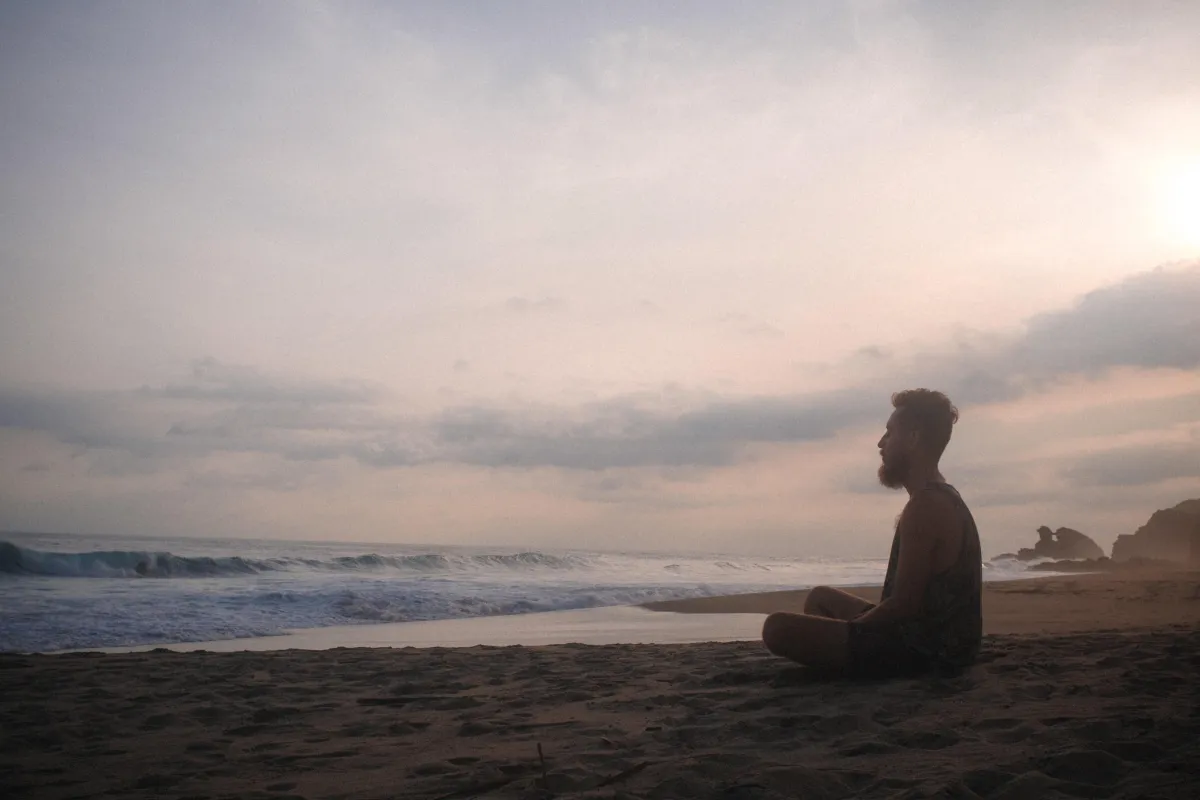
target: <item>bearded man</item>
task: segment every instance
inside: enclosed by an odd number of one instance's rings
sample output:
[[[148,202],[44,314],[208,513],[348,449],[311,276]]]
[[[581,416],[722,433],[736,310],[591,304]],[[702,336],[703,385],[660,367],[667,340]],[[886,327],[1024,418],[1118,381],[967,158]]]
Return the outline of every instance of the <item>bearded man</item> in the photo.
[[[884,487],[907,490],[909,498],[897,522],[880,601],[877,605],[838,589],[819,585],[809,592],[803,614],[777,612],[766,617],[762,639],[771,652],[809,666],[848,673],[879,676],[909,675],[932,669],[951,670],[969,666],[977,656],[982,634],[981,593],[981,551],[977,527],[965,502],[939,471],[939,460],[948,443],[959,412],[943,393],[926,389],[912,389],[892,395],[893,411],[878,445],[882,461],[877,474]]]

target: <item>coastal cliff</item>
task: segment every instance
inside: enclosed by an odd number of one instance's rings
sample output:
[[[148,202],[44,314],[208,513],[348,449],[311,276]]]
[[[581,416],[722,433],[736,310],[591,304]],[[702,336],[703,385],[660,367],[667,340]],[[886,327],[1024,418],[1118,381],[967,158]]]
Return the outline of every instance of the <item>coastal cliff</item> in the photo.
[[[1155,511],[1147,522],[1134,533],[1118,536],[1113,546],[1112,560],[1123,561],[1139,558],[1163,560],[1178,563],[1200,563],[1200,499],[1190,499],[1182,502],[1171,508]]]

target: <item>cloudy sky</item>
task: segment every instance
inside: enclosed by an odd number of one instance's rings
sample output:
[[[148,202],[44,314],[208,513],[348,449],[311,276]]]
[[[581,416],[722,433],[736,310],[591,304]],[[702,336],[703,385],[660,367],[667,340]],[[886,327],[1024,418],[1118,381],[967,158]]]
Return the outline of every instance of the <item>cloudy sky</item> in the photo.
[[[1031,543],[1039,524],[1080,528],[1106,546],[1162,506],[1200,495],[1200,55],[1200,3],[1104,2],[502,2],[498,3],[4,3],[0,23],[0,528],[21,530],[883,556],[903,497],[875,485],[876,447],[895,389],[940,387],[963,409],[944,467],[974,508],[989,554]]]

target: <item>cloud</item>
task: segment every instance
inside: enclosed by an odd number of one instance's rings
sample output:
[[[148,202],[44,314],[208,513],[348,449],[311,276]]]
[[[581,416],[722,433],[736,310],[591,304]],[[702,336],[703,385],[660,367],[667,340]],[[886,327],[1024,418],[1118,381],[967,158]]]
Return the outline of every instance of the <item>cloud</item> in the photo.
[[[1144,486],[1181,478],[1200,478],[1200,440],[1189,443],[1177,443],[1120,447],[1082,457],[1063,472],[1070,484],[1077,487],[1115,487]]]
[[[915,353],[886,375],[890,381],[907,373],[918,382],[944,389],[960,405],[1009,401],[1045,389],[1062,380],[1074,377],[1096,378],[1115,368],[1195,370],[1200,367],[1200,316],[1194,310],[1200,307],[1200,262],[1177,268],[1158,268],[1084,295],[1072,308],[1032,316],[1021,333],[1007,337],[966,332],[950,350]]]
[[[334,404],[364,404],[380,399],[384,393],[381,387],[364,381],[306,381],[267,375],[256,368],[222,363],[211,357],[193,360],[191,380],[158,388],[145,387],[141,390],[148,395],[174,399],[188,399],[237,402],[260,404],[298,404],[306,406]]]
[[[0,428],[47,432],[62,443],[84,449],[115,449],[146,457],[152,456],[167,449],[167,445],[160,437],[136,435],[130,431],[146,421],[138,419],[138,404],[134,393],[68,392],[34,392],[18,389],[12,390],[0,389]]]
[[[919,384],[943,389],[962,407],[1013,400],[1072,377],[1094,378],[1116,367],[1193,370],[1200,364],[1200,264],[1181,269],[1159,269],[1088,294],[1071,308],[1034,317],[1020,334],[1008,338],[971,336],[948,348],[892,357],[869,347],[852,357],[878,360],[879,367],[869,379],[841,389],[801,394],[731,397],[709,394],[630,394],[576,407],[542,406],[461,405],[418,417],[394,412],[384,391],[360,381],[309,381],[286,378],[206,358],[194,362],[189,380],[121,395],[0,393],[0,426],[48,431],[63,441],[89,448],[114,448],[145,456],[194,455],[217,452],[268,453],[298,462],[349,458],[379,469],[441,463],[496,468],[596,471],[650,467],[725,467],[738,463],[751,445],[824,441],[845,430],[886,418],[891,391]],[[1075,481],[1136,481],[1187,469],[1187,453],[1147,454],[1141,459],[1088,462],[1072,472]]]
[[[1200,314],[1200,264],[1178,269],[1161,268],[1087,294],[1071,308],[1032,318],[1023,332],[1011,337],[971,335],[950,348],[892,357],[883,348],[865,348],[856,355],[880,362],[872,379],[847,388],[820,393],[736,398],[705,397],[682,409],[659,409],[642,396],[619,397],[578,409],[503,410],[481,406],[450,410],[435,419],[425,458],[489,467],[553,467],[588,470],[656,466],[727,466],[737,462],[746,445],[783,444],[829,439],[840,431],[887,417],[890,392],[907,386],[924,385],[943,389],[962,406],[1010,401],[1074,377],[1094,378],[1119,367],[1192,370],[1200,367]],[[374,463],[415,464],[411,448],[391,453],[385,446]]]
[[[1196,369],[1200,364],[1200,263],[1183,269],[1161,268],[1132,277],[1116,285],[1088,293],[1071,309],[1036,316],[1030,321],[1026,335],[1009,350],[1008,356],[1027,377],[1052,379],[1068,374],[1094,375],[1115,367]]]
[[[60,441],[87,451],[115,451],[146,459],[199,457],[215,452],[269,453],[294,460],[324,460],[352,453],[355,440],[394,430],[396,423],[380,416],[376,405],[388,395],[368,382],[303,380],[271,375],[251,367],[226,364],[207,357],[193,362],[190,380],[125,392],[39,392],[17,389],[0,389],[0,427],[47,432]],[[120,463],[122,472],[129,468],[123,461],[106,458],[99,465]]]

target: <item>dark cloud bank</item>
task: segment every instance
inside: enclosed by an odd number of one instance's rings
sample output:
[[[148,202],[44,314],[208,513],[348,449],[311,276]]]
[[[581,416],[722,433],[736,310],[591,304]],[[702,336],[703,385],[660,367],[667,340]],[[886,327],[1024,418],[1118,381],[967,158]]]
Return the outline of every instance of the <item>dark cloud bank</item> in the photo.
[[[1075,376],[1098,377],[1115,368],[1167,368],[1190,371],[1200,367],[1200,263],[1145,273],[1085,295],[1071,308],[1033,317],[1020,335],[1006,339],[991,337],[960,341],[948,348],[903,354],[879,352],[877,378],[850,388],[825,393],[724,399],[710,397],[666,410],[662,397],[626,396],[576,408],[515,409],[481,406],[458,406],[431,417],[408,417],[387,413],[387,392],[368,383],[283,380],[248,367],[235,367],[206,358],[195,363],[190,380],[121,394],[37,394],[14,389],[0,390],[0,427],[45,431],[67,444],[89,449],[117,449],[143,457],[178,458],[221,452],[265,453],[300,462],[349,457],[374,468],[405,467],[437,462],[489,467],[595,470],[640,467],[718,467],[737,463],[746,445],[824,440],[845,429],[885,419],[892,390],[916,385],[942,388],[962,407],[1014,400]],[[1080,461],[1066,475],[1072,483],[1094,485],[1132,485],[1200,473],[1200,445],[1103,453]]]

